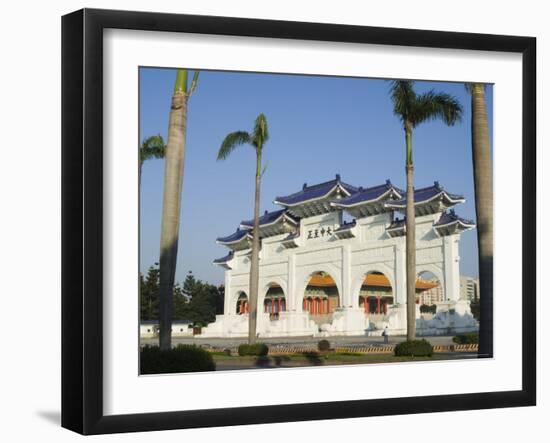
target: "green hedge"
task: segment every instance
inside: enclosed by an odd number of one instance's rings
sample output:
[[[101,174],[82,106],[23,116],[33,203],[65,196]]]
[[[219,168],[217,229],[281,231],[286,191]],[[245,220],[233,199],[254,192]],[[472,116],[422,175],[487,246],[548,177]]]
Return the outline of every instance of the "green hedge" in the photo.
[[[420,312],[423,313],[430,313],[435,314],[437,310],[437,306],[435,305],[430,305],[422,304],[420,307]]]
[[[256,343],[254,344],[241,344],[238,348],[238,352],[239,356],[267,356],[269,349],[267,345],[263,343]]]
[[[193,345],[180,345],[170,350],[162,350],[157,346],[151,346],[147,345],[142,348],[140,354],[140,374],[146,374],[176,373],[183,372],[191,372],[214,371],[216,367],[213,359],[209,352]]]
[[[419,356],[417,357],[426,356],[432,356],[433,352],[433,347],[425,338],[420,340],[415,340],[402,342],[397,345],[394,350],[395,356]]]
[[[319,341],[317,346],[319,351],[321,352],[325,352],[330,350],[330,343],[328,340],[324,339],[323,339]]]
[[[452,341],[457,344],[479,344],[479,337],[478,333],[467,333],[465,334],[460,334],[454,337],[453,337]]]

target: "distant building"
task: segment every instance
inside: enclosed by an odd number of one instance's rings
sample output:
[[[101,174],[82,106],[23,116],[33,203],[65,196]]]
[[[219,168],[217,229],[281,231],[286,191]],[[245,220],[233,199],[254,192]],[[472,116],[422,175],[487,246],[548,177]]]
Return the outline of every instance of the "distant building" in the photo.
[[[431,283],[432,286],[425,290],[419,293],[419,305],[433,305],[444,300],[443,288],[437,278],[433,278],[425,281]]]
[[[158,320],[142,320],[140,323],[140,338],[157,338],[160,332]],[[192,322],[188,320],[174,320],[172,323],[172,337],[193,336]]]
[[[460,276],[460,298],[463,300],[471,301],[475,299],[480,297],[479,286],[479,279],[466,276]]]

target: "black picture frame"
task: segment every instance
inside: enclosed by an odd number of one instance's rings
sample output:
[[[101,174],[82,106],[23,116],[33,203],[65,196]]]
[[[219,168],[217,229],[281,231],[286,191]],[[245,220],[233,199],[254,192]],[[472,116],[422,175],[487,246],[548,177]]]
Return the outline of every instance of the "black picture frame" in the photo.
[[[95,434],[342,418],[525,406],[536,405],[536,82],[536,38],[524,37],[311,23],[173,14],[83,9],[64,16],[62,20],[62,426],[83,434]],[[290,404],[106,416],[103,412],[102,268],[103,264],[103,150],[102,146],[103,128],[103,31],[109,28],[321,41],[509,52],[522,54],[522,150],[523,196],[522,219],[522,390],[512,391],[298,404]],[[481,308],[489,324],[486,330],[492,331],[492,299]]]

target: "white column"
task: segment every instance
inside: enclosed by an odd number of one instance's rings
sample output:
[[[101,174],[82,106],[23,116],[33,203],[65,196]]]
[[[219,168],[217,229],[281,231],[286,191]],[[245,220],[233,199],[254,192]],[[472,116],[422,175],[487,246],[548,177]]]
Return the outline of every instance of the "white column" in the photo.
[[[394,303],[401,304],[406,304],[406,265],[405,242],[405,236],[397,238],[397,243],[394,250],[395,252],[395,287],[393,288],[394,296]]]
[[[444,273],[444,292],[445,290],[444,299],[450,301],[457,301],[460,297],[460,288],[459,259],[458,235],[451,235],[443,237],[443,251],[444,261],[443,265]]]
[[[349,244],[347,244],[342,247],[342,276],[341,280],[342,284],[342,299],[343,307],[352,307],[353,305],[352,301],[351,286],[351,248]]]
[[[287,290],[288,294],[286,293],[288,310],[298,312],[302,312],[301,298],[300,294],[296,294],[296,286],[295,263],[295,255],[292,251],[289,255],[288,262]]]
[[[230,270],[226,270],[224,275],[225,279],[224,298],[224,314],[226,315],[230,314],[235,311],[230,310],[232,309],[230,305],[231,301],[231,285],[232,271]]]

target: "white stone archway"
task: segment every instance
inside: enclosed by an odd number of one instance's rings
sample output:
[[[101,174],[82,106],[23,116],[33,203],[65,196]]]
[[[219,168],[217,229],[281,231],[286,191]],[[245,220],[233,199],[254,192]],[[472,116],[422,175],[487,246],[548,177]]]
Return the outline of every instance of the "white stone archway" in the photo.
[[[263,308],[265,300],[266,295],[270,288],[273,284],[278,285],[282,290],[284,295],[285,301],[285,306],[287,311],[289,306],[290,300],[289,295],[287,291],[287,283],[285,279],[278,277],[264,278],[260,283],[260,288],[258,300],[258,312],[263,312]]]
[[[394,297],[394,304],[396,300],[396,283],[394,270],[390,267],[383,263],[379,263],[370,265],[358,267],[355,270],[352,279],[352,284],[351,289],[353,308],[359,308],[359,297],[361,288],[364,280],[367,275],[373,273],[383,273],[389,281],[392,289],[393,299]]]
[[[311,279],[315,274],[324,273],[330,276],[335,283],[338,294],[338,305],[343,307],[343,291],[341,275],[341,269],[331,264],[323,264],[319,265],[313,265],[301,270],[297,278],[297,290],[295,294],[294,306],[295,310],[299,312],[303,312],[302,305],[306,289]]]

